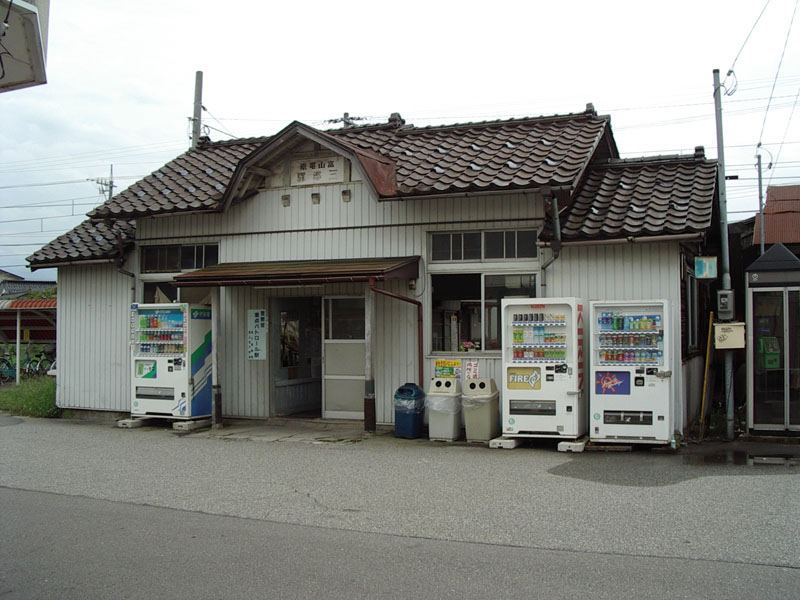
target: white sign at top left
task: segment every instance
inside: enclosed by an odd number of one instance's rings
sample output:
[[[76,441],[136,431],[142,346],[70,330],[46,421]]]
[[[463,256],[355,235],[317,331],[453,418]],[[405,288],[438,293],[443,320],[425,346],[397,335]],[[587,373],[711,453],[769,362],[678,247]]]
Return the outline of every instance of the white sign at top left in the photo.
[[[317,185],[321,184],[338,183],[344,181],[344,168],[343,157],[339,156],[304,159],[291,161],[291,186]]]

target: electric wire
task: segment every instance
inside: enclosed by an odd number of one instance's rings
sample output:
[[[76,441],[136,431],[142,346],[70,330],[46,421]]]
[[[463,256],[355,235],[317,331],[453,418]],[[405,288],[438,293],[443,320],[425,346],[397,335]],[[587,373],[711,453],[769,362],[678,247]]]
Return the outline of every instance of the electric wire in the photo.
[[[778,66],[776,72],[769,100],[765,112],[760,135],[759,136],[759,145],[762,141],[767,118],[774,93],[775,86],[776,86],[788,43],[797,9],[800,0],[796,0],[795,5],[787,32]]]
[[[205,106],[201,105],[201,109],[204,111],[215,121],[224,129],[226,129],[222,122],[209,111]],[[232,138],[239,137],[232,133],[228,130],[223,131],[215,130],[230,136]]]
[[[799,87],[791,113],[787,122],[786,128],[784,131],[783,138],[778,148],[775,159],[771,162],[777,167],[780,156],[781,151],[784,145],[785,138],[788,133],[792,120],[794,112],[800,98],[800,87]],[[773,179],[775,171],[773,170],[770,176],[769,180],[767,184],[769,186]]]
[[[735,74],[735,65],[743,51],[757,25],[771,1],[767,0],[757,18],[746,37],[742,45],[726,75],[725,80],[722,85],[724,87],[728,77],[733,76],[734,80],[732,88],[728,91],[726,87],[726,95],[732,95],[738,90],[738,81]]]

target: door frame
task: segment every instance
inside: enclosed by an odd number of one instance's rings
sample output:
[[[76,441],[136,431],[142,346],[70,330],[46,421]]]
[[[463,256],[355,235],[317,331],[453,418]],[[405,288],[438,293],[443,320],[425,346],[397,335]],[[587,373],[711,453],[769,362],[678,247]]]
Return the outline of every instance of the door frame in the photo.
[[[362,381],[366,383],[366,362],[361,375],[327,375],[327,347],[329,343],[363,345],[366,352],[367,346],[367,339],[366,330],[369,325],[367,321],[367,304],[365,295],[347,294],[335,294],[322,296],[322,325],[321,329],[322,357],[322,417],[328,419],[364,420],[363,406],[361,411],[327,411],[326,380]],[[356,340],[330,340],[326,339],[327,324],[326,320],[328,316],[327,312],[328,300],[336,299],[364,299],[365,338]]]
[[[775,287],[751,287],[747,290],[746,317],[748,326],[746,362],[747,376],[747,425],[748,429],[768,431],[800,431],[800,424],[790,424],[790,379],[791,375],[790,360],[789,299],[789,292],[800,292],[800,286],[777,286]],[[755,338],[756,340],[754,314],[755,294],[767,292],[781,292],[782,298],[782,317],[783,339],[782,358],[784,367],[783,384],[783,392],[784,420],[783,424],[759,424],[754,422],[755,388]]]

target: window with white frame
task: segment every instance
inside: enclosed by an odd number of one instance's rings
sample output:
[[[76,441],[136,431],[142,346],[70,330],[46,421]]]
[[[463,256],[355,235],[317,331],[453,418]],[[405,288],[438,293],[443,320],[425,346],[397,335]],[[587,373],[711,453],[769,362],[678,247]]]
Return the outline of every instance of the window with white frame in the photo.
[[[500,313],[500,301],[507,297],[535,297],[535,274],[455,273],[453,274],[431,274],[432,296],[432,352],[455,352],[475,350],[500,350],[502,346],[502,333]]]

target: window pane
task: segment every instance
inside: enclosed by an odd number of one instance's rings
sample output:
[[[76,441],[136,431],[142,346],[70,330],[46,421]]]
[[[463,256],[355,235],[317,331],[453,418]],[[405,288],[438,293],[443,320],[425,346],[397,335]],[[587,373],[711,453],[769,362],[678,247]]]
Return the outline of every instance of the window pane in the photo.
[[[203,266],[206,267],[213,266],[218,264],[218,247],[215,243],[214,245],[206,245],[205,248],[204,262]]]
[[[485,232],[485,258],[490,259],[495,259],[504,258],[504,232]]]
[[[478,348],[481,341],[480,274],[441,275],[431,275],[433,292],[432,311],[432,330],[433,351],[455,352],[466,349],[471,344]]]
[[[452,234],[452,260],[462,260],[463,256],[462,247],[463,242],[463,238],[462,234]]]
[[[345,340],[354,339],[365,340],[365,304],[363,298],[328,299],[328,312],[327,319],[330,326],[326,330],[330,333],[325,339]]]
[[[299,366],[300,360],[300,337],[299,318],[296,312],[281,311],[280,316],[280,359],[282,368],[293,367]],[[291,380],[293,374],[290,370],[289,377]],[[296,370],[294,374],[296,377]]]
[[[517,258],[534,258],[537,256],[536,235],[536,231],[517,231]]]
[[[152,272],[157,270],[158,266],[158,260],[157,248],[149,247],[144,247],[142,250],[142,272]]]
[[[195,268],[196,261],[195,258],[195,248],[197,247],[193,246],[185,246],[181,247],[181,261],[180,266],[181,270],[190,270]]]
[[[432,260],[450,260],[450,234],[432,234]]]
[[[485,275],[485,302],[486,348],[491,350],[502,349],[502,340],[500,322],[500,301],[507,297],[518,297],[531,298],[535,297],[535,275]]]
[[[481,260],[481,233],[463,233],[464,242],[463,246],[464,250],[463,256],[464,260]]]
[[[172,272],[180,270],[180,246],[167,246],[165,249],[165,258],[164,271]]]
[[[516,258],[516,238],[517,232],[513,231],[506,231],[505,234],[505,257],[510,259],[511,258]]]

